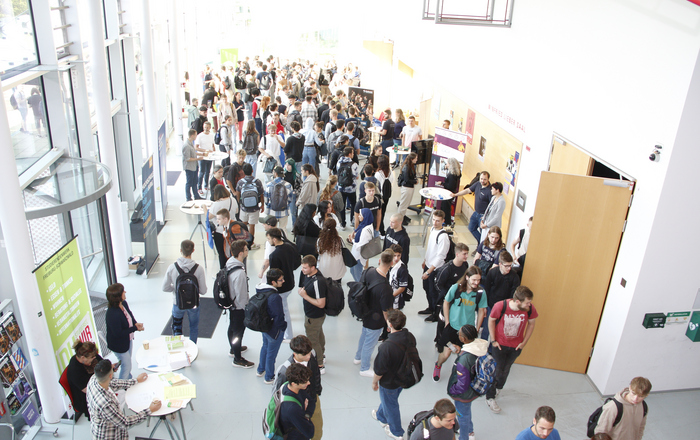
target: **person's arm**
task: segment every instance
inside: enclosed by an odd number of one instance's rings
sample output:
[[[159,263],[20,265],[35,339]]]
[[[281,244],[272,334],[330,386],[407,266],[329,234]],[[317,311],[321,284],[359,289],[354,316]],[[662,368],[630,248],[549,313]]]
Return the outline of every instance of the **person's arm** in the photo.
[[[520,243],[520,236],[519,236],[515,238],[511,244],[510,251],[511,249],[511,254],[515,259],[515,250],[516,246]]]
[[[605,433],[610,434],[613,428],[614,421],[617,416],[617,407],[614,401],[609,401],[604,405],[601,413],[596,427],[594,431],[595,434],[601,433]]]
[[[486,308],[479,308],[477,318],[476,324],[477,333],[481,328],[485,316],[486,314]]]
[[[529,319],[527,323],[523,340],[516,348],[516,350],[522,350],[529,340],[531,336],[534,331],[536,320],[537,319]]]
[[[496,318],[489,316],[488,321],[488,325],[490,337],[492,340],[492,345],[500,350],[500,346],[496,340]]]
[[[174,286],[172,281],[171,272],[171,265],[166,271],[166,273],[163,279],[162,287],[162,291],[167,292],[173,292],[174,290]]]
[[[449,324],[449,319],[450,303],[452,299],[448,301],[447,297],[448,298],[450,294],[448,292],[448,294],[443,302],[443,315],[445,323],[445,329]]]
[[[374,230],[379,231],[379,226],[381,223],[382,215],[381,204],[380,207],[377,211],[376,222],[377,226]]]
[[[326,298],[314,298],[308,295],[308,294],[304,288],[300,288],[298,292],[301,297],[308,302],[313,305],[319,308],[323,309],[325,306],[326,302]],[[318,286],[314,287],[318,289]]]

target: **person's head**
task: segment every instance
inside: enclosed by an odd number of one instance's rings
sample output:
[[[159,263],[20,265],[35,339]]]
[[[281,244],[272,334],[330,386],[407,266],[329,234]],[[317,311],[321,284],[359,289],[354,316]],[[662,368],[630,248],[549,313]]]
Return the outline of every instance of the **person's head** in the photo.
[[[244,164],[246,155],[247,155],[245,150],[242,148],[238,150],[237,155],[237,162],[239,165],[243,165]]]
[[[241,261],[247,257],[248,253],[248,245],[246,241],[241,239],[242,240],[236,240],[231,246],[231,252],[233,257]]]
[[[453,430],[457,416],[457,414],[455,406],[450,399],[441,399],[436,402],[433,409],[434,415],[438,422],[441,427],[449,430]]]
[[[193,106],[196,107],[198,107],[199,103],[198,98],[193,98],[191,101]]]
[[[108,303],[108,308],[113,308],[120,307],[121,303],[125,297],[125,291],[124,286],[120,283],[114,283],[107,288],[106,292],[106,296]]]
[[[483,242],[484,246],[488,246],[489,248],[497,250],[503,248],[502,236],[502,232],[499,226],[493,226],[488,230],[487,237]]]
[[[458,160],[454,158],[449,158],[447,163],[448,173],[457,176],[461,175],[461,167]]]
[[[338,110],[334,109],[333,109],[329,111],[330,118],[332,121],[336,121],[337,119],[338,114]]]
[[[230,213],[228,209],[224,208],[217,211],[216,216],[217,224],[220,226],[225,226],[229,225],[230,221]]]
[[[284,277],[283,273],[280,269],[272,268],[268,270],[266,275],[267,283],[272,286],[278,289],[283,285],[284,281]]]
[[[515,303],[519,310],[524,311],[530,310],[530,309],[534,295],[532,291],[526,286],[520,285],[516,289],[513,295],[513,299]]]
[[[328,200],[324,200],[320,202],[319,203],[318,208],[318,212],[320,215],[321,219],[325,219],[330,213],[331,215],[332,207],[332,201]]]
[[[279,165],[274,167],[273,172],[274,177],[279,177],[283,178],[284,176],[284,169],[280,166]]]
[[[270,244],[274,246],[281,245],[283,242],[283,237],[281,229],[274,227],[270,227],[266,232],[266,236]]]
[[[496,182],[492,184],[491,189],[492,195],[499,195],[502,193],[503,189],[503,184],[500,182]]]
[[[277,128],[275,123],[270,123],[272,124],[268,124],[267,128],[267,132],[269,135],[273,135],[277,133]]]
[[[233,124],[233,117],[229,115],[229,116],[226,117],[224,123],[228,126],[232,126]],[[223,96],[225,96],[224,94]]]
[[[290,344],[290,349],[292,350],[294,357],[297,362],[308,362],[311,356],[312,348],[312,344],[310,340],[307,336],[303,335],[298,335],[291,339]]]
[[[380,156],[380,158],[383,154],[383,147],[380,145],[382,144],[376,144],[373,150],[373,155],[376,156]]]
[[[550,406],[541,406],[536,411],[533,421],[532,431],[538,438],[545,439],[550,435],[554,428],[555,418],[555,412]]]
[[[324,128],[324,123],[321,121],[319,121],[314,124],[314,129],[317,133],[321,133],[322,132]]]
[[[245,176],[252,176],[253,170],[252,166],[250,163],[247,163],[243,164],[242,168]]]
[[[382,155],[377,159],[377,170],[381,170],[383,173],[385,177],[389,177],[391,172],[390,167],[388,156]]]
[[[434,210],[432,215],[433,227],[436,229],[441,229],[445,218],[445,214],[444,211],[437,209],[439,210]]]
[[[212,171],[213,175],[217,180],[221,180],[223,176],[223,166],[218,164],[217,164],[213,166],[213,170]]]
[[[268,107],[271,100],[272,99],[268,96],[263,96],[260,104],[261,108],[266,109]]]
[[[641,403],[649,394],[652,388],[650,381],[646,378],[642,377],[634,377],[630,383],[629,387],[629,391],[625,398],[628,402],[634,405]]]
[[[444,120],[442,126],[442,128],[447,129],[449,129],[451,124],[449,120]]]
[[[346,133],[352,134],[354,132],[355,126],[354,122],[350,121],[345,125]]]
[[[345,147],[343,151],[343,155],[346,157],[352,158],[354,154],[354,149],[355,148],[347,146],[349,147]],[[346,136],[345,142],[347,142],[347,138]],[[341,137],[342,139],[342,136]]]
[[[315,174],[315,171],[312,165],[307,163],[302,166],[302,175],[306,177],[312,174]]]
[[[384,113],[386,118],[389,119],[392,117],[392,113],[390,109],[385,109]]]
[[[297,389],[306,389],[310,383],[310,379],[312,375],[311,370],[306,366],[302,364],[298,363],[293,363],[287,368],[286,373],[286,378],[290,385]]]
[[[398,244],[393,244],[389,247],[394,253],[394,257],[392,261],[392,266],[398,263],[401,259],[401,258],[403,251],[403,247]]]
[[[255,121],[252,119],[248,121],[245,132],[247,135],[251,135],[255,133],[257,133],[255,126]]]
[[[465,262],[466,262],[469,255],[469,248],[466,243],[456,242],[455,245],[455,257],[454,261],[460,265]]]
[[[317,261],[315,256],[311,255],[305,255],[301,261],[301,265],[302,273],[307,276],[312,275],[316,273],[316,269]]]
[[[227,103],[228,99],[227,95],[224,93],[225,94],[221,94],[221,99],[223,103]]]
[[[380,255],[380,268],[381,266],[385,270],[391,267],[393,261],[394,255],[393,251],[390,249],[385,249]]]
[[[211,128],[211,123],[207,121],[203,125],[205,135],[206,134],[208,134]]]
[[[364,190],[365,188],[366,197],[368,200],[373,199],[376,191],[376,187],[374,183],[372,182],[366,182],[365,185]]]
[[[532,225],[533,217],[532,215],[528,220],[527,224],[527,228],[530,229],[531,229]]]
[[[112,379],[113,375],[113,369],[111,361],[104,359],[97,363],[94,369],[94,374],[99,382],[104,385],[106,385]]]
[[[399,331],[403,329],[406,323],[406,316],[401,310],[391,308],[387,313],[387,321],[389,328],[395,331]]]
[[[200,115],[205,116],[206,116],[208,108],[207,107],[207,106],[202,105],[204,106],[200,106],[199,109]]]
[[[345,126],[345,120],[341,119],[339,119],[335,122],[336,126],[336,129],[341,131],[342,132]]]
[[[295,133],[300,131],[301,130],[301,126],[299,122],[297,121],[292,121],[290,124],[291,129],[295,132]]]
[[[464,274],[457,282],[458,286],[458,290],[461,292],[471,292],[477,290],[482,278],[481,271],[479,267],[475,265],[468,267]]]
[[[458,333],[459,338],[462,343],[467,344],[473,342],[478,336],[478,332],[474,325],[466,324],[461,327]]]
[[[91,341],[82,342],[78,339],[74,342],[73,348],[75,352],[76,358],[81,364],[89,366],[92,364],[97,355],[97,348],[95,343]]]
[[[300,111],[302,105],[300,101],[295,101],[293,105],[294,109],[298,111]]]
[[[403,166],[404,166],[408,167],[411,172],[415,172],[415,166],[417,162],[417,154],[414,152],[410,152],[412,153],[409,153],[404,161]]]
[[[391,229],[395,231],[399,231],[402,229],[403,215],[401,214],[395,213],[397,214],[393,214],[390,218],[390,225]]]
[[[195,140],[197,135],[197,131],[194,129],[190,129],[188,132],[188,140],[193,141]]]
[[[490,183],[490,173],[486,171],[482,171],[484,172],[481,172],[479,181],[482,186],[483,187],[487,187]]]
[[[412,114],[408,119],[408,123],[411,128],[415,126],[415,118]]]
[[[374,168],[373,167],[370,163],[366,163],[363,168],[364,174],[369,177],[374,176],[375,172]]]
[[[180,251],[183,256],[188,258],[191,257],[191,256],[194,251],[195,245],[193,241],[189,240],[183,240],[181,243]]]
[[[502,250],[499,256],[499,269],[502,275],[507,275],[511,270],[513,263],[513,257],[507,250]]]
[[[273,215],[269,215],[263,220],[263,224],[265,231],[269,231],[270,229],[278,227],[277,226],[278,222],[277,218]]]

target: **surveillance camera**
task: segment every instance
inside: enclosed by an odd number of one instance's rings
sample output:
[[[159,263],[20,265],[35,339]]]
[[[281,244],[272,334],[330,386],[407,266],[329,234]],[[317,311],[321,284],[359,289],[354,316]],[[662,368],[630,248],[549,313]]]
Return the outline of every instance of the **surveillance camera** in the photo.
[[[660,145],[655,145],[655,146],[652,152],[649,156],[649,160],[653,162],[658,162],[660,161],[660,157],[662,146]]]

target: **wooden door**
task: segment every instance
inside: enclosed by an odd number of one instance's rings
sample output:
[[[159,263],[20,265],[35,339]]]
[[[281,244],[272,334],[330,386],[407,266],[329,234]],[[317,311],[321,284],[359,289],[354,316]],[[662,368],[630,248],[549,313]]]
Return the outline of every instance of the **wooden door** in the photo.
[[[594,161],[591,157],[584,152],[568,142],[561,142],[555,135],[552,147],[552,151],[550,159],[549,170],[551,172],[586,176],[591,174]]]
[[[633,189],[633,182],[546,172],[542,172],[537,198],[522,284],[529,287],[534,293],[533,303],[539,314],[533,335],[517,361],[522,364],[580,373],[585,373],[608,289]]]

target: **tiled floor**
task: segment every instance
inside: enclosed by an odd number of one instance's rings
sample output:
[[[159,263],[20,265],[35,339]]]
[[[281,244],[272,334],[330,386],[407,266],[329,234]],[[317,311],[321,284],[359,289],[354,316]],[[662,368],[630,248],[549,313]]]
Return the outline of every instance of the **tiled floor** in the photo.
[[[199,339],[200,354],[193,365],[181,371],[196,383],[198,396],[193,402],[194,410],[181,410],[189,440],[252,439],[262,438],[261,423],[263,409],[269,401],[271,388],[255,375],[255,369],[244,370],[232,367],[226,337],[228,318],[223,315],[212,339]],[[541,405],[551,405],[557,412],[556,426],[563,439],[584,439],[587,417],[603,401],[585,375],[515,365],[499,400],[503,411],[493,415],[482,398],[472,404],[473,419],[477,439],[513,439],[519,431],[529,426],[536,408]],[[324,328],[327,339],[326,374],[322,377],[323,393],[321,397],[324,419],[324,439],[360,438],[370,440],[387,438],[384,432],[369,412],[379,404],[379,394],[371,390],[371,379],[359,376],[359,366],[352,363],[360,331],[360,323],[353,319],[346,307],[339,317],[327,317]],[[177,207],[184,201],[184,172],[175,186],[169,188],[170,205],[166,216],[167,224],[159,236],[160,260],[147,280],[133,274],[120,280],[126,287],[128,301],[137,319],[145,324],[145,331],[136,335],[135,343],[158,336],[170,316],[171,294],[162,292],[160,286],[166,267],[179,256],[179,242],[190,236],[197,219],[181,213]],[[415,335],[424,364],[425,377],[420,383],[402,393],[400,400],[404,428],[416,412],[431,408],[435,401],[446,396],[447,380],[453,361],[448,359],[440,383],[433,383],[431,376],[436,354],[432,343],[436,325],[425,323],[416,313],[427,305],[421,288],[417,286],[416,298],[403,309],[408,318],[407,328]],[[700,390],[653,394],[647,398],[650,409],[645,440],[699,439],[700,423],[698,416]],[[424,217],[412,215],[414,221],[408,229],[412,240],[410,269],[413,274],[419,274],[424,250],[421,246]],[[243,342],[250,348],[244,356],[257,364],[262,340],[261,335],[247,330]],[[290,304],[295,335],[303,331],[303,311],[300,297],[290,296]],[[248,268],[251,290],[255,285],[263,254],[262,249],[250,253]],[[212,251],[207,247],[209,289],[219,265]],[[458,219],[457,235],[473,248],[475,244],[462,219]],[[75,438],[89,439],[89,422],[82,417],[77,426]],[[168,170],[181,170],[181,161],[172,148],[168,158]],[[131,428],[131,436],[148,436],[150,429],[143,423]],[[279,364],[290,355],[289,347],[284,343],[277,358]],[[202,264],[202,243],[196,239],[195,259]],[[162,439],[169,438],[167,430],[161,425],[153,437]],[[70,435],[70,426],[59,425],[61,436]],[[256,241],[263,243],[263,227],[256,230]],[[397,209],[393,199],[388,208],[391,215]],[[344,281],[352,279],[348,271]]]

